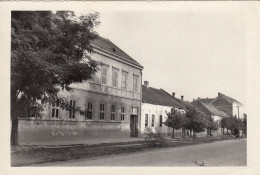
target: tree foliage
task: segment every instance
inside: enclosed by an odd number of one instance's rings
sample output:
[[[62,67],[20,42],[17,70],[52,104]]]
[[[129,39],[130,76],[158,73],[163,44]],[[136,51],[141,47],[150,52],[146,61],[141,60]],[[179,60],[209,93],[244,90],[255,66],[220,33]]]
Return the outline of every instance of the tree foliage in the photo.
[[[227,128],[227,129],[232,131],[230,132],[234,133],[235,130],[242,130],[243,128],[243,121],[239,118],[232,116],[228,117],[223,117],[221,121],[221,127],[223,128]]]
[[[165,122],[163,123],[167,126],[173,128],[172,138],[174,138],[174,129],[176,129],[176,130],[181,128],[184,127],[185,121],[185,115],[181,112],[177,110],[172,108],[171,112],[167,113],[167,118]]]
[[[83,51],[92,52],[91,42],[99,35],[94,30],[99,24],[97,13],[76,17],[74,13],[70,11],[59,11],[55,14],[50,11],[12,11],[11,18],[11,117],[13,124],[12,132],[17,132],[17,117],[28,117],[32,111],[36,112],[40,109],[36,101],[39,100],[44,103],[57,98],[57,94],[60,89],[71,90],[69,85],[73,83],[80,83],[91,78],[94,73],[98,70],[99,63],[89,58],[84,60]],[[17,138],[12,141],[12,144],[17,144]]]
[[[207,126],[207,116],[201,111],[199,109],[192,105],[190,105],[185,115],[186,120],[185,125],[184,125],[186,129],[194,130],[193,131],[193,138],[195,138],[195,132],[200,132],[204,131]]]
[[[213,130],[217,130],[218,128],[218,123],[215,121],[214,120],[211,116],[207,116],[207,120],[206,127],[209,131],[211,136],[211,131]]]

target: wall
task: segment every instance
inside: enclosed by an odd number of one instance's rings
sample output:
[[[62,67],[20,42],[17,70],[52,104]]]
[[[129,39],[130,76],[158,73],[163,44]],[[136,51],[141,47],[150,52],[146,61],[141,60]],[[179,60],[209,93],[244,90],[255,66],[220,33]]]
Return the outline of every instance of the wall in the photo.
[[[167,120],[167,116],[166,112],[170,112],[172,107],[157,105],[150,104],[146,103],[142,103],[141,122],[141,132],[143,137],[146,129],[145,124],[145,114],[148,114],[148,128],[151,128],[153,132],[158,131],[164,136],[166,137],[169,136],[169,138],[172,134],[172,130],[174,130],[170,127],[168,127],[163,124],[162,123],[162,127],[159,126],[160,120],[160,115],[162,115],[162,122],[164,122]],[[181,137],[181,129],[179,130],[175,130],[175,136],[180,137]],[[154,127],[151,126],[152,122],[152,115],[155,115]]]
[[[124,123],[116,122],[110,123],[106,122],[86,121],[80,121],[48,120],[30,120],[20,119],[18,128],[19,136],[19,142],[20,144],[40,142],[64,141],[87,140],[103,139],[114,138],[125,138],[130,136],[129,128],[129,123]]]
[[[91,55],[92,59],[96,61],[102,62],[104,64],[108,66],[108,81],[106,85],[102,85],[105,88],[98,87],[98,86],[92,89],[90,86],[95,86],[93,85],[77,84],[75,84],[71,87],[80,88],[91,90],[95,90],[115,95],[117,94],[119,95],[123,95],[128,92],[131,92],[135,94],[131,96],[129,97],[133,98],[132,96],[138,96],[138,99],[141,99],[141,90],[142,76],[141,69],[126,64],[113,59],[112,60],[113,57],[109,58],[106,56],[93,52]],[[118,74],[118,87],[113,87],[112,84],[112,72],[113,68],[119,69]],[[101,76],[101,71],[99,71],[93,76],[93,80],[87,82],[91,82],[91,84],[101,85]],[[123,71],[128,73],[126,90],[122,89],[122,73]],[[133,92],[133,78],[134,74],[138,76],[137,92]],[[112,91],[114,90],[107,91],[105,87],[111,87],[119,92],[115,94],[116,93]],[[140,95],[135,95],[138,94]]]

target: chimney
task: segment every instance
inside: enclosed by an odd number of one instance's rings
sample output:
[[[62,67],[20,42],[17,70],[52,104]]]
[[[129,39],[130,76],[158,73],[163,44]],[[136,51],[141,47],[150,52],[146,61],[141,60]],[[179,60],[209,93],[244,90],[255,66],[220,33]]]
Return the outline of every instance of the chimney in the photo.
[[[184,96],[182,94],[181,99],[182,100],[184,100]]]
[[[200,97],[197,98],[200,99]]]
[[[175,92],[174,93],[173,91],[172,96],[175,97]]]
[[[218,96],[222,95],[220,94],[222,93],[218,92]]]
[[[148,81],[144,81],[144,85],[148,90],[149,86],[149,82]]]

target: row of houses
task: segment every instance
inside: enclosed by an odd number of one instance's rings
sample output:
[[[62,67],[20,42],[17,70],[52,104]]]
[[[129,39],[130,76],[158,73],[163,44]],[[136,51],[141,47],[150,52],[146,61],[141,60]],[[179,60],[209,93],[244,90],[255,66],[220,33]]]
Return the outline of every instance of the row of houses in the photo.
[[[65,110],[60,107],[59,103],[45,106],[41,119],[20,119],[19,124],[19,143],[32,142],[41,142],[56,140],[75,140],[98,139],[124,138],[133,137],[142,137],[146,128],[150,128],[154,131],[159,131],[165,136],[169,136],[172,132],[172,128],[167,127],[162,123],[167,119],[166,113],[171,111],[172,107],[173,108],[185,113],[190,102],[184,101],[184,97],[176,98],[174,93],[170,94],[162,89],[157,89],[149,86],[149,82],[145,80],[142,86],[142,74],[143,66],[128,55],[108,39],[98,37],[92,44],[93,50],[91,58],[102,63],[100,70],[94,75],[92,79],[83,83],[70,85],[74,92],[61,91],[58,95],[67,99],[71,107],[79,107],[83,109],[88,109],[88,115],[83,115],[73,110]],[[205,113],[213,117],[215,121],[219,121],[222,117],[234,115],[242,118],[243,114],[243,105],[237,101],[223,94],[219,93],[217,97],[213,99],[201,99],[199,98],[191,103],[203,109]],[[175,132],[177,137],[183,133],[190,134],[182,130]],[[217,131],[216,134],[221,134],[221,131]],[[203,133],[200,135],[205,135],[208,133]]]

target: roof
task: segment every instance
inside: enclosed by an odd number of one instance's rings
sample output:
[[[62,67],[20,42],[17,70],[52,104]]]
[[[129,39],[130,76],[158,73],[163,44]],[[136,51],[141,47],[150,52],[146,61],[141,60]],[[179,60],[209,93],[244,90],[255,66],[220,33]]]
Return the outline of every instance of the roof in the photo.
[[[187,107],[191,105],[192,104],[188,101],[185,101],[181,99],[177,98],[176,97],[177,100]]]
[[[199,103],[201,107],[202,105],[204,109],[205,109],[210,113],[214,115],[225,117],[229,116],[228,115],[222,111],[218,110],[216,107],[209,103],[203,102],[203,101],[202,99],[199,99],[194,101],[193,100],[193,104]]]
[[[229,103],[236,103],[242,105],[241,103],[236,100],[221,93],[219,93],[217,97],[209,103],[212,103],[220,98],[224,99]]]
[[[132,58],[122,50],[109,40],[99,36],[100,37],[98,37],[93,41],[92,45],[93,45],[101,49],[111,53],[120,57],[122,57],[128,61],[142,67],[137,61]]]
[[[212,102],[212,101],[216,98],[201,98],[199,99],[201,102],[208,103]]]
[[[142,100],[144,103],[148,103],[158,105],[166,106],[175,107],[183,109],[186,109],[185,105],[184,105],[181,103],[176,99],[172,96],[170,95],[162,89],[158,89],[150,87],[148,88],[143,85],[142,86]]]

